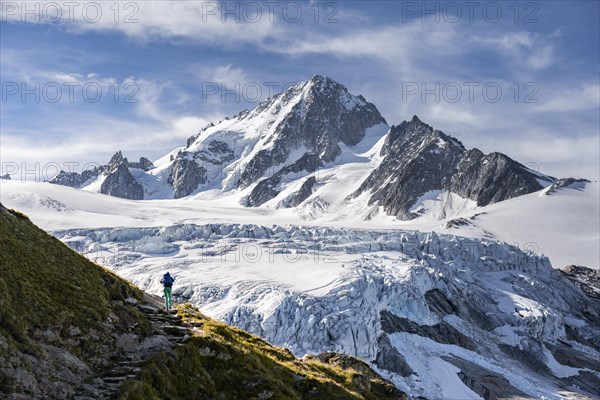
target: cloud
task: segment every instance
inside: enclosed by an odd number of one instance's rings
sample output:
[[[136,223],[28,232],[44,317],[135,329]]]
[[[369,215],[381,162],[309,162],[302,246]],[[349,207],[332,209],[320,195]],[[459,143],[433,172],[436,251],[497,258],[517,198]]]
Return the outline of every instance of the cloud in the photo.
[[[473,38],[474,43],[479,43],[491,49],[496,49],[512,61],[515,61],[524,66],[537,70],[545,69],[551,66],[556,62],[554,45],[550,42],[559,34],[556,32],[546,36],[536,33],[524,31],[517,31],[515,32],[491,32],[487,35]]]
[[[279,41],[263,46],[268,50],[279,53],[295,55],[316,53],[333,55],[339,57],[362,57],[367,56],[389,61],[400,61],[399,57],[407,57],[413,52],[427,48],[427,52],[431,54],[444,54],[455,53],[461,49],[455,42],[459,33],[457,24],[425,24],[417,22],[411,22],[403,24],[357,29],[349,29],[336,35],[331,35],[327,32],[301,35],[290,41]]]
[[[57,115],[54,120],[47,120],[48,127],[44,130],[44,136],[39,138],[34,144],[31,139],[40,132],[36,129],[19,129],[3,128],[0,155],[3,171],[16,165],[20,172],[26,169],[34,170],[49,164],[66,166],[70,163],[77,163],[81,166],[91,162],[104,165],[115,151],[121,150],[131,159],[143,156],[154,159],[164,156],[170,150],[185,145],[185,139],[195,133],[202,127],[214,120],[214,116],[203,117],[195,116],[186,116],[178,117],[160,124],[152,123],[135,123],[126,119],[108,118],[106,115],[87,113],[76,115]],[[48,179],[47,173],[37,180]]]
[[[203,73],[207,74],[208,79],[213,82],[229,84],[230,85],[237,83],[245,83],[251,81],[247,74],[243,69],[235,67],[230,64],[226,65],[222,65],[206,68],[204,69]]]
[[[191,1],[178,2],[162,1],[124,2],[117,3],[90,1],[68,2],[38,1],[30,5],[20,2],[2,2],[2,22],[41,24],[52,25],[76,34],[91,32],[120,32],[131,38],[145,42],[158,38],[187,38],[204,41],[208,44],[225,44],[236,46],[242,43],[259,42],[277,31],[277,20],[268,16],[268,9],[263,9],[262,3],[252,2],[260,7],[260,14],[256,13],[254,8],[242,2],[231,2],[229,7],[224,3],[213,1]],[[32,14],[26,10],[35,10]]]
[[[600,106],[600,84],[590,82],[577,85],[571,85],[564,87],[547,87],[540,99],[540,103],[534,110],[538,112],[569,112],[591,110],[597,110]]]

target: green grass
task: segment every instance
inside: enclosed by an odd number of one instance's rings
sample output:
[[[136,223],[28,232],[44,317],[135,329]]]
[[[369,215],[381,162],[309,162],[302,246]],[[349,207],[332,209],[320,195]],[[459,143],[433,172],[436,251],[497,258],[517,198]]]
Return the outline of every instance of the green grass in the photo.
[[[388,382],[381,379],[362,361],[345,356],[346,362],[345,369],[313,359],[307,360],[298,360],[286,349],[273,346],[261,339],[244,331],[207,318],[187,304],[178,311],[186,321],[202,322],[203,333],[193,335],[189,342],[170,353],[162,353],[146,362],[138,378],[123,385],[120,399],[124,400],[151,399],[258,399],[260,394],[272,393],[271,399],[400,399],[404,396]]]
[[[73,251],[57,239],[38,228],[23,214],[2,208],[0,215],[0,335],[7,339],[10,349],[43,357],[43,353],[32,338],[40,339],[40,333],[50,330],[59,337],[58,342],[77,355],[93,352],[95,340],[85,334],[93,329],[107,341],[109,332],[102,324],[111,312],[117,316],[121,325],[136,324],[140,334],[146,333],[149,327],[147,320],[132,307],[115,305],[114,301],[121,301],[128,297],[141,299],[142,292],[125,281]],[[79,328],[82,332],[79,345],[62,342],[71,326]]]

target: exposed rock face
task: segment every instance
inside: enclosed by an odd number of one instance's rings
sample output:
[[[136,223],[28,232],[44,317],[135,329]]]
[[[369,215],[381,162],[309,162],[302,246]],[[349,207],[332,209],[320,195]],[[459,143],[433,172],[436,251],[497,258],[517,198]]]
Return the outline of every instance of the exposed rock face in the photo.
[[[581,266],[569,265],[559,272],[566,277],[583,291],[590,300],[582,311],[585,317],[600,327],[600,271]],[[567,332],[572,339],[582,344],[594,347],[600,351],[600,330],[584,332],[584,336],[589,336],[586,340],[577,331],[576,327],[567,326]]]
[[[210,140],[207,144],[202,146],[201,150],[197,151],[191,151],[188,149],[178,152],[176,156],[172,158],[171,172],[168,179],[168,183],[174,188],[174,198],[180,198],[188,195],[197,190],[199,186],[208,182],[209,175],[219,178],[223,178],[223,167],[235,159],[235,153],[226,142],[218,140]],[[199,134],[188,139],[188,147],[193,144],[195,139],[214,124],[208,124]]]
[[[452,344],[471,350],[476,350],[477,347],[473,341],[453,327],[444,321],[434,325],[420,325],[405,318],[399,317],[385,310],[380,312],[381,320],[381,325],[383,332],[389,334],[401,332],[413,334],[429,338],[439,343]]]
[[[195,157],[203,162],[215,165],[221,165],[228,162],[233,161],[235,157],[234,151],[230,148],[228,144],[224,142],[216,140],[211,140],[208,144],[207,148],[195,154]]]
[[[201,184],[206,182],[206,169],[198,164],[196,161],[185,158],[179,158],[174,163],[170,180],[175,190],[175,198],[185,197],[191,193]]]
[[[570,265],[562,269],[561,273],[574,283],[581,288],[584,293],[591,298],[600,301],[600,271],[582,266]]]
[[[103,182],[101,192],[102,193],[130,199],[143,199],[143,188],[141,197],[139,197],[139,184],[131,174],[120,167],[129,168],[138,168],[147,171],[154,168],[153,162],[142,156],[138,162],[130,162],[123,156],[121,151],[117,151],[111,158],[108,164],[94,167],[90,169],[84,170],[81,173],[61,171],[47,182],[51,183],[76,188],[80,188],[95,179],[98,179],[102,174],[106,174],[111,177],[109,183]],[[126,182],[130,183],[131,187],[125,188]],[[113,176],[117,170],[119,175]],[[113,193],[120,193],[121,195],[111,194]],[[118,190],[115,185],[119,185]]]
[[[119,165],[123,164],[128,167],[128,162],[127,158],[124,158],[121,151],[119,150],[112,156],[107,165],[109,169],[117,168]]]
[[[390,342],[388,336],[384,334],[379,337],[378,342],[379,351],[374,362],[379,368],[398,374],[403,377],[410,376],[413,372],[403,356],[396,350]]]
[[[85,170],[81,173],[61,171],[55,176],[48,181],[49,183],[78,188],[84,185],[84,183],[88,182],[89,180],[97,178],[102,172],[103,168],[96,167],[89,170]]]
[[[286,207],[295,207],[299,205],[312,195],[313,191],[313,187],[317,184],[317,180],[314,176],[310,176],[309,178],[305,180],[301,187],[293,196],[290,200]]]
[[[354,97],[348,93],[346,87],[327,77],[316,75],[308,81],[289,90],[257,108],[253,112],[269,108],[281,95],[283,104],[293,104],[289,112],[277,123],[272,136],[272,147],[258,152],[242,171],[239,183],[240,187],[246,187],[264,175],[268,169],[286,161],[292,149],[303,147],[320,158],[323,163],[332,162],[341,152],[338,142],[352,147],[361,141],[367,129],[385,121],[373,104],[369,103],[361,96]],[[301,101],[297,100],[301,95]]]
[[[523,400],[528,399],[536,399],[530,396],[511,385],[507,379],[480,366],[459,358],[447,356],[442,356],[444,360],[456,366],[461,370],[458,375],[465,385],[478,394],[486,400],[519,399]]]
[[[140,162],[129,162],[129,167],[134,168],[138,168],[147,171],[151,169],[155,168],[154,164],[148,159],[144,157],[141,157],[139,161]]]
[[[121,163],[109,172],[102,184],[100,190],[101,193],[117,197],[134,200],[139,200],[143,199],[144,192],[143,188],[135,179],[129,170],[125,163]]]
[[[292,164],[287,165],[272,176],[261,181],[256,185],[247,199],[247,205],[252,206],[258,206],[273,198],[279,194],[279,185],[285,176],[293,174],[298,174],[304,172],[313,172],[322,166],[321,159],[315,154],[305,153],[299,160]],[[305,193],[302,195],[307,195],[308,187],[304,189]],[[305,198],[298,202],[298,204],[305,199]],[[306,197],[311,194],[309,192]],[[297,197],[295,201],[299,200]]]
[[[438,289],[432,289],[425,293],[425,298],[427,302],[429,309],[435,313],[441,318],[445,317],[447,315],[456,314],[457,310],[453,303]]]
[[[466,150],[461,142],[427,125],[414,116],[412,120],[391,128],[381,152],[385,157],[381,164],[364,182],[353,196],[357,196],[364,192],[370,192],[369,204],[377,203],[385,208],[385,212],[404,220],[412,219],[419,216],[410,209],[421,196],[431,191],[446,190],[475,201],[481,206],[529,193],[542,189],[542,185],[536,180],[541,178],[519,163],[500,153],[485,155],[478,149]]]
[[[561,178],[556,181],[545,190],[544,194],[550,195],[564,188],[571,187],[571,188],[580,190],[585,188],[586,184],[591,182],[587,179],[565,178]]]

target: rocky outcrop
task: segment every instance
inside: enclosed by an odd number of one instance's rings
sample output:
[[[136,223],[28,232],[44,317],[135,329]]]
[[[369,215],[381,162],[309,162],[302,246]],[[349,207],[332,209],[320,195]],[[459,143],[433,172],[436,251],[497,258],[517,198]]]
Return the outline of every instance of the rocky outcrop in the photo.
[[[442,359],[452,364],[460,369],[458,376],[465,385],[486,400],[504,400],[515,399],[524,400],[529,399],[534,400],[535,398],[530,396],[511,385],[509,381],[500,375],[479,366],[470,362],[456,357],[446,356],[441,356]]]
[[[10,180],[11,180],[11,178],[10,174],[7,173],[7,174],[1,176],[0,179],[1,180],[5,181]]]
[[[206,182],[206,168],[199,165],[195,160],[184,158],[177,158],[172,167],[172,171],[169,180],[173,187],[175,192],[174,197],[179,198],[187,196],[197,189],[199,185]]]
[[[144,157],[141,157],[139,161],[140,162],[129,162],[129,167],[141,169],[145,171],[148,171],[154,168],[155,168],[154,164],[148,159]]]
[[[369,204],[377,204],[384,207],[385,212],[404,220],[417,218],[419,214],[411,210],[421,196],[432,191],[445,190],[476,202],[478,206],[482,206],[536,191],[544,187],[537,181],[546,179],[549,185],[553,178],[546,178],[529,170],[524,166],[500,153],[483,154],[479,149],[466,150],[461,142],[427,125],[414,116],[410,122],[405,121],[401,124],[390,129],[380,154],[386,157],[353,195],[355,197],[365,192],[370,192]]]
[[[586,179],[566,178],[561,178],[556,181],[549,186],[544,192],[545,195],[550,195],[564,188],[570,188],[580,190],[584,189],[587,183],[590,183],[590,181]]]
[[[384,392],[386,397],[390,396],[395,399],[400,400],[407,400],[406,394],[390,385],[386,385],[387,382],[383,381],[377,373],[365,362],[354,357],[333,352],[326,352],[315,355],[308,355],[303,358],[307,360],[317,360],[325,364],[334,366],[345,371],[349,371],[353,373],[352,380],[353,384],[357,386],[361,392],[368,392],[373,390],[375,385],[380,386],[380,390]]]
[[[563,268],[560,272],[572,282],[578,286],[590,298],[600,301],[600,270],[592,269],[587,267],[574,265],[570,265]]]
[[[306,179],[298,191],[296,192],[289,198],[287,200],[283,207],[289,208],[298,206],[312,195],[314,186],[317,184],[317,180],[315,176],[311,176]]]
[[[382,334],[378,340],[378,352],[374,364],[383,369],[394,373],[404,377],[410,376],[413,372],[403,356],[394,348],[386,334]]]
[[[61,171],[55,176],[48,181],[49,183],[72,187],[77,188],[82,187],[87,182],[97,178],[104,170],[106,168],[100,167],[94,167],[93,169],[85,170],[80,173],[75,172],[71,172]]]
[[[123,164],[124,165],[128,167],[128,162],[127,158],[124,158],[121,151],[119,150],[112,156],[107,165],[108,169],[114,169]]]
[[[584,332],[583,336],[588,336],[588,340],[582,338],[578,331],[577,327],[568,326],[569,330],[567,332],[578,342],[588,345],[589,342],[600,351],[600,270],[597,270],[581,266],[570,265],[560,270],[560,273],[568,279],[575,285],[581,289],[589,299],[589,301],[582,311],[584,317],[591,323],[598,327],[598,330],[589,338],[589,332]]]
[[[144,193],[143,187],[137,182],[129,170],[125,163],[120,163],[108,172],[108,174],[102,183],[100,190],[101,193],[117,197],[133,200],[139,200],[143,199]]]
[[[253,189],[246,201],[249,207],[260,206],[280,193],[280,184],[285,177],[291,175],[297,175],[304,172],[309,173],[316,171],[322,164],[320,157],[315,154],[305,153],[301,158],[292,164],[286,165],[273,175],[259,182]],[[306,187],[302,195],[307,197],[311,194],[306,195],[310,188]],[[297,196],[294,202],[299,200]],[[304,200],[303,198],[300,202]]]
[[[433,289],[426,292],[424,297],[430,310],[437,314],[441,319],[447,315],[457,314],[457,310],[453,303],[445,296],[441,290],[437,289]]]
[[[154,168],[153,162],[142,156],[138,162],[130,162],[123,155],[121,151],[117,151],[111,158],[107,164],[84,170],[80,173],[76,172],[67,172],[62,170],[47,182],[51,183],[76,188],[80,188],[97,179],[104,174],[111,177],[110,182],[102,185],[101,193],[131,199],[143,199],[143,188],[141,197],[139,187],[141,187],[132,175],[127,173],[121,166],[125,168],[137,168],[146,171]]]
[[[220,166],[229,162],[233,161],[235,158],[235,152],[230,147],[227,143],[217,140],[211,140],[208,144],[207,148],[200,151],[194,154],[194,158],[200,160],[204,163],[213,164],[211,165]]]
[[[431,339],[439,343],[448,344],[453,344],[471,350],[477,350],[477,346],[472,340],[452,326],[444,321],[433,325],[420,325],[406,318],[397,316],[385,310],[380,312],[382,331],[388,334],[396,333],[400,332],[414,334]]]
[[[563,379],[569,386],[577,388],[581,388],[587,392],[593,394],[595,399],[600,398],[600,377],[596,374],[588,370],[580,370],[576,375]]]

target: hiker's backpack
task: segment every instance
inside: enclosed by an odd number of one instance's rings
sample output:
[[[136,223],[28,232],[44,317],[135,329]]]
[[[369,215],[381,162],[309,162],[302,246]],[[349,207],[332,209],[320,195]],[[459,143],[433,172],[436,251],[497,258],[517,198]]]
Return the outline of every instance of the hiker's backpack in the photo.
[[[173,278],[169,275],[165,275],[163,278],[163,283],[165,287],[172,287],[173,281],[174,283],[174,278]]]

